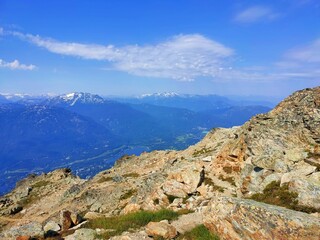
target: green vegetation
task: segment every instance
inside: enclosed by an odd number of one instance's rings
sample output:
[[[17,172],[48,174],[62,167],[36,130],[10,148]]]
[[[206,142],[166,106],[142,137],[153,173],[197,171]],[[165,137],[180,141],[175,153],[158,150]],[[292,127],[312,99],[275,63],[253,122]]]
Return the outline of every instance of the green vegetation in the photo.
[[[38,200],[40,199],[40,192],[36,190],[39,188],[46,186],[52,182],[45,180],[41,180],[31,185],[32,189],[27,196],[19,201],[18,204],[24,208],[28,206],[29,206],[34,203]]]
[[[203,147],[203,148],[199,150],[195,150],[193,154],[193,157],[197,157],[210,152],[212,151],[212,149]]]
[[[258,193],[254,194],[249,198],[256,201],[263,202],[269,204],[280,206],[290,209],[307,213],[320,212],[320,209],[317,209],[312,207],[300,205],[298,203],[297,196],[298,198],[298,193],[289,191],[288,184],[284,184],[283,186],[280,186],[280,181],[274,181],[269,184],[266,187],[263,191],[263,193]]]
[[[230,166],[224,166],[223,168],[224,172],[228,173],[226,174],[231,174],[232,172],[232,167]]]
[[[50,184],[50,181],[42,180],[40,181],[39,181],[33,184],[32,187],[33,188],[39,188],[44,186],[48,186],[46,185]]]
[[[200,225],[196,227],[189,232],[184,233],[186,234],[181,235],[176,239],[178,240],[219,240],[219,238],[218,236],[211,233],[209,231],[204,225]]]
[[[215,191],[224,192],[224,188],[215,184],[212,180],[213,179],[207,178],[205,178],[204,183],[205,184],[213,187],[213,191]]]
[[[180,198],[179,197],[171,195],[167,195],[167,197],[169,201],[170,204],[173,203],[176,198]]]
[[[140,176],[138,173],[127,173],[129,174],[124,174],[123,177],[129,177],[136,178]]]
[[[98,180],[97,183],[101,183],[109,181],[112,181],[113,177],[109,177],[111,176],[107,177],[103,177]]]
[[[125,193],[122,195],[121,194],[120,200],[128,199],[129,198],[134,195],[137,191],[138,190],[132,189],[129,190]]]
[[[225,177],[222,175],[220,175],[219,178],[220,180],[229,182],[231,185],[236,186],[235,182],[234,177]]]
[[[308,158],[311,158],[320,159],[320,153],[314,152],[312,152],[308,151]]]
[[[166,219],[170,221],[178,218],[179,214],[171,210],[163,209],[156,212],[146,211],[141,211],[124,215],[106,218],[100,218],[91,220],[82,227],[94,229],[99,228],[106,229],[114,231],[109,231],[105,233],[100,237],[107,239],[111,237],[116,235],[120,235],[122,232],[127,231],[131,229],[137,229],[148,224],[149,222],[153,221],[157,222]]]

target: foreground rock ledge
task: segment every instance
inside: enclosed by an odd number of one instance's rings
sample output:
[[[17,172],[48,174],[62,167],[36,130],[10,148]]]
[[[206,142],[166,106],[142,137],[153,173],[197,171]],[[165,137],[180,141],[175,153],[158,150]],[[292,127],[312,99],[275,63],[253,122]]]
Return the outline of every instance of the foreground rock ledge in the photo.
[[[299,239],[318,240],[320,239],[320,219],[305,213],[295,211],[280,207],[275,206],[253,201],[228,197],[217,197],[216,199],[212,199],[204,213],[204,224],[209,230],[219,235],[221,239],[248,240],[254,239],[265,240],[269,239],[280,240],[286,239],[287,240]]]

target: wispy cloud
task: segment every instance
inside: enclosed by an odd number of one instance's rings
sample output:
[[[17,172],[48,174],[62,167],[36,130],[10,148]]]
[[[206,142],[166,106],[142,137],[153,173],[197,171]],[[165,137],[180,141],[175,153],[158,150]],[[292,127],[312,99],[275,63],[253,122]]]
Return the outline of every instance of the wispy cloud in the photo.
[[[7,62],[1,59],[0,60],[0,68],[7,68],[13,70],[32,70],[36,69],[36,66],[31,64],[32,65],[28,65],[22,64],[17,60],[15,60],[11,62]]]
[[[85,44],[73,42],[64,42],[53,39],[30,34],[25,34],[18,32],[9,32],[4,31],[5,35],[13,35],[53,53],[86,59],[91,59],[103,61],[107,64],[106,69],[116,70],[139,76],[162,78],[169,78],[184,81],[191,81],[201,77],[208,77],[215,81],[268,81],[288,79],[315,79],[320,78],[320,38],[309,44],[299,48],[292,49],[285,53],[281,61],[264,66],[248,66],[240,68],[236,67],[235,54],[234,50],[216,41],[199,34],[178,35],[170,38],[165,41],[151,45],[129,45],[121,47],[110,45]],[[5,67],[13,69],[20,69],[33,70],[36,66],[20,64],[17,60],[11,63],[0,60],[0,67]]]
[[[317,39],[311,43],[305,46],[298,48],[293,49],[287,52],[285,56],[286,56],[286,58],[294,61],[305,62],[316,63],[320,63],[320,38],[318,39]]]
[[[112,45],[105,45],[85,44],[70,42],[62,42],[49,38],[45,38],[29,34],[23,34],[19,32],[11,32],[10,34],[30,42],[51,52],[59,54],[73,56],[88,59],[104,60],[111,63],[113,69],[127,72],[134,75],[143,76],[154,77],[171,78],[184,81],[190,81],[201,76],[216,76],[231,58],[234,54],[233,50],[218,42],[198,34],[178,35],[158,44],[141,46],[135,45],[130,45],[122,47],[116,47]]]
[[[269,21],[274,19],[278,17],[279,15],[270,8],[265,6],[253,6],[246,9],[245,9],[237,14],[234,19],[236,22],[243,23],[252,23],[264,20],[268,20]]]
[[[320,38],[304,46],[292,49],[286,52],[283,57],[281,61],[275,63],[276,67],[282,72],[282,74],[288,77],[302,78],[306,79],[311,78],[315,79],[319,79],[320,83]]]

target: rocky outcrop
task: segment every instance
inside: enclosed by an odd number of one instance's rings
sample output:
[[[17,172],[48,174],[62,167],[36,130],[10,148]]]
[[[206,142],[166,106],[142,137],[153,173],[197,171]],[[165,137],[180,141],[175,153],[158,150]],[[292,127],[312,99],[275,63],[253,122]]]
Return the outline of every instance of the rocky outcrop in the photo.
[[[263,191],[271,183],[275,181],[288,188],[296,196],[300,206],[305,206],[315,210],[320,208],[320,87],[312,89],[307,89],[297,92],[290,96],[269,113],[257,115],[241,126],[228,129],[218,128],[211,130],[202,141],[182,151],[155,151],[137,156],[126,156],[118,160],[115,166],[98,174],[90,180],[83,180],[71,174],[70,169],[62,169],[38,176],[32,175],[19,182],[12,192],[0,198],[0,231],[5,234],[21,226],[26,226],[35,221],[44,226],[50,221],[60,223],[62,230],[66,230],[82,221],[74,212],[84,213],[87,220],[103,217],[116,216],[142,210],[149,210],[153,211],[167,208],[175,211],[190,210],[200,214],[205,211],[206,219],[212,219],[205,224],[213,231],[218,231],[223,238],[228,235],[242,239],[261,239],[279,235],[283,232],[284,236],[307,236],[311,230],[314,232],[309,215],[251,201],[242,199]],[[125,233],[113,239],[150,239],[142,229],[141,232]],[[169,225],[174,227],[180,232],[186,231],[182,226],[173,222]],[[221,225],[214,226],[212,222],[225,225],[227,230],[223,232]],[[67,209],[70,214],[65,213],[60,221],[60,212]],[[199,217],[191,225],[200,224]],[[218,217],[214,218],[210,212],[215,212]],[[264,228],[259,232],[258,227]],[[289,216],[296,216],[296,220]],[[316,219],[314,223],[318,227]]]
[[[306,240],[316,240],[320,239],[320,219],[307,214],[279,207],[257,202],[251,200],[247,200],[227,197],[221,197],[211,200],[207,208],[204,212],[204,223],[207,228],[216,233],[223,239],[244,240],[249,240],[262,239],[267,240],[272,239],[276,240],[285,239],[289,240],[293,239]]]

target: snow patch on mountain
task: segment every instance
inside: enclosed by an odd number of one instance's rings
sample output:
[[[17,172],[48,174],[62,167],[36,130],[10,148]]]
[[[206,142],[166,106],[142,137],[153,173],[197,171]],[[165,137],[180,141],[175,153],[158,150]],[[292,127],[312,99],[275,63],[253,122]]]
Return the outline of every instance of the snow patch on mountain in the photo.
[[[143,94],[137,98],[155,97],[163,97],[167,98],[181,96],[177,93],[173,92],[162,92],[164,93],[159,93],[147,94]]]
[[[58,96],[59,97],[52,98],[52,102],[59,103],[65,103],[69,105],[69,106],[73,106],[77,103],[90,104],[101,104],[105,103],[105,102],[104,98],[100,97],[99,95],[87,93],[79,92],[72,92],[74,93],[70,93]]]

